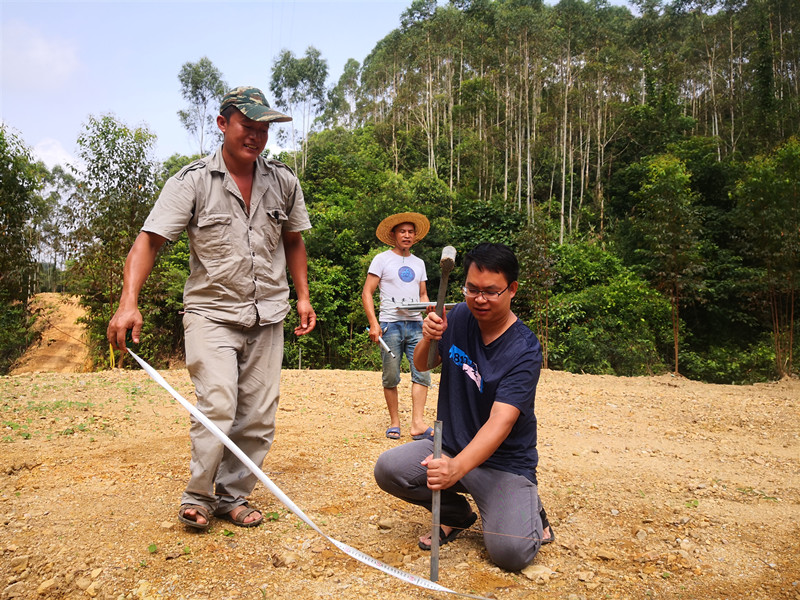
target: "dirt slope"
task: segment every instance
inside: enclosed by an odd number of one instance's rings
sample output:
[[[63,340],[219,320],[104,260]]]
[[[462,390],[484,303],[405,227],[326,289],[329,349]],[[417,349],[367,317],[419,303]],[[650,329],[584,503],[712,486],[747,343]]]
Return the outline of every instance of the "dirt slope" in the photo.
[[[486,560],[479,523],[441,551],[439,583],[454,590],[499,599],[800,599],[800,383],[796,380],[742,387],[701,384],[671,377],[615,378],[544,371],[536,403],[540,424],[540,491],[555,528],[556,542],[539,552],[532,577],[501,571]],[[208,534],[193,533],[176,522],[178,499],[188,476],[189,446],[187,412],[140,370],[92,373],[24,373],[0,379],[0,598],[190,600],[353,598],[383,600],[449,597],[408,585],[349,558],[290,513],[259,483],[251,500],[270,517],[259,527],[247,531],[216,520]],[[417,576],[429,576],[428,555],[417,548],[416,537],[431,524],[427,512],[388,497],[373,483],[372,466],[382,450],[408,440],[409,412],[404,412],[403,437],[398,443],[385,438],[386,417],[379,373],[332,371],[284,371],[276,440],[264,466],[267,475],[330,536]],[[194,401],[186,370],[169,370],[162,375],[188,400]],[[409,409],[409,381],[403,377],[401,405]],[[435,418],[434,402],[428,402],[427,419]]]
[[[26,352],[11,371],[11,375],[35,372],[71,373],[84,371],[88,367],[87,363],[88,353],[83,339],[85,327],[77,321],[86,314],[75,297],[54,293],[37,294],[33,301],[34,310],[38,312],[37,325],[42,331],[40,341]]]

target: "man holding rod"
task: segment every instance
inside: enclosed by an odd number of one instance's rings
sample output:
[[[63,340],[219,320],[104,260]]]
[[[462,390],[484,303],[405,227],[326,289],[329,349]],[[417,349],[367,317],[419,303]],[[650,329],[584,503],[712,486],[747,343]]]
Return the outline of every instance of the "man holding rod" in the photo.
[[[405,212],[386,217],[376,228],[376,237],[392,248],[375,256],[370,265],[362,293],[362,301],[369,324],[369,336],[372,341],[381,343],[383,371],[382,381],[390,422],[385,434],[388,439],[399,439],[401,435],[398,392],[402,355],[406,355],[411,368],[412,390],[412,416],[410,432],[414,440],[432,436],[433,430],[424,422],[424,408],[431,376],[426,367],[416,368],[413,361],[414,350],[421,337],[422,316],[419,310],[405,309],[402,305],[429,301],[426,286],[427,275],[425,263],[410,252],[413,244],[425,237],[430,228],[429,220],[421,213]],[[376,318],[373,294],[380,287],[380,314]]]
[[[274,439],[283,349],[283,319],[290,311],[287,267],[296,291],[299,323],[294,332],[298,336],[312,332],[317,320],[310,301],[307,273],[307,257],[302,232],[311,227],[299,181],[287,165],[263,157],[271,123],[291,121],[291,117],[271,109],[262,91],[242,85],[224,96],[216,121],[224,140],[215,153],[190,164],[169,179],[128,254],[119,306],[108,327],[107,336],[113,347],[124,351],[127,331],[138,345],[144,320],[138,308],[138,296],[154,265],[158,251],[167,240],[174,240],[186,229],[190,242],[190,273],[184,289],[184,326],[187,369],[195,386],[198,409],[215,424],[258,466],[262,464]],[[208,530],[213,515],[243,527],[257,527],[263,520],[262,512],[247,505],[257,479],[203,424],[193,418],[190,433],[192,444],[190,479],[182,495],[177,519],[193,529]]]
[[[478,519],[463,494],[471,494],[482,518],[485,545],[494,564],[511,571],[522,569],[533,560],[540,547],[554,539],[539,497],[535,470],[538,462],[536,417],[533,409],[542,360],[541,347],[534,333],[511,311],[511,302],[518,288],[519,263],[511,250],[503,244],[479,244],[465,256],[465,299],[442,318],[430,311],[423,324],[423,339],[417,344],[413,360],[419,369],[427,367],[429,347],[435,345],[439,355],[434,363],[442,365],[437,418],[443,422],[443,457],[433,459],[433,440],[427,439],[389,449],[380,456],[374,468],[377,485],[392,495],[431,510],[432,490],[441,490],[441,513],[440,544],[449,543]],[[421,549],[431,548],[430,533],[419,539]]]

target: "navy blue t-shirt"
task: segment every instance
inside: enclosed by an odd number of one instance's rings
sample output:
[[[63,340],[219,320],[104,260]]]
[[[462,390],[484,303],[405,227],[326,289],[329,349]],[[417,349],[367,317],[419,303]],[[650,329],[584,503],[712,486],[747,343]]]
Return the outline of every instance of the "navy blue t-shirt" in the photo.
[[[442,371],[438,404],[438,419],[442,421],[442,443],[446,452],[454,456],[466,447],[489,418],[493,402],[508,403],[520,410],[520,414],[507,438],[482,466],[522,475],[536,484],[536,469],[538,462],[536,417],[534,412],[535,394],[542,362],[541,346],[535,334],[519,319],[497,339],[487,345],[483,343],[478,323],[465,303],[460,303],[447,313],[448,327],[438,347],[442,361]]]

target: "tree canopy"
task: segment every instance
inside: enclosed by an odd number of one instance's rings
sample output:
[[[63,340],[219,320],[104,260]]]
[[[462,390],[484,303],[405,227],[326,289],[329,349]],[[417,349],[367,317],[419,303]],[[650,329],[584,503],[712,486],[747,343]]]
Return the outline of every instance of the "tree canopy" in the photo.
[[[181,67],[178,77],[180,84],[182,97],[189,103],[189,108],[177,111],[180,121],[190,134],[194,136],[198,143],[198,153],[202,155],[207,154],[209,141],[215,144],[221,139],[216,124],[216,117],[219,106],[223,97],[227,91],[227,84],[223,79],[222,74],[209,58],[203,57],[194,63],[188,61]]]

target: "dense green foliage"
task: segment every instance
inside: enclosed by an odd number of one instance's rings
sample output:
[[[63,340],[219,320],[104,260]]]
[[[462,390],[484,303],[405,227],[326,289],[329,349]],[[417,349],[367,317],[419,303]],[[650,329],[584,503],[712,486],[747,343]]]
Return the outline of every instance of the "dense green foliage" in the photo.
[[[41,184],[41,167],[33,162],[29,151],[18,137],[4,126],[0,124],[0,373],[6,373],[13,362],[32,340],[29,322],[29,309],[28,302],[36,273],[35,250],[35,225],[44,210],[39,192]]]
[[[69,235],[76,244],[68,272],[70,291],[79,295],[87,311],[86,321],[94,363],[100,367],[115,363],[106,336],[106,327],[115,310],[122,284],[122,268],[128,252],[155,200],[158,182],[166,181],[166,175],[159,176],[157,165],[150,155],[154,136],[144,128],[131,129],[111,116],[91,117],[79,139],[80,154],[87,168],[78,175],[78,192],[72,199],[73,228]],[[142,337],[142,355],[158,364],[164,363],[180,345],[182,336],[178,312],[181,306],[182,288],[188,273],[188,240],[181,238],[167,249],[145,285],[140,298],[140,310],[146,317]],[[176,170],[190,159],[174,157],[167,162],[167,167]]]
[[[430,296],[437,294],[441,247],[455,245],[459,257],[480,241],[505,242],[519,253],[522,269],[515,310],[541,337],[547,366],[578,372],[636,375],[669,371],[712,382],[749,382],[793,374],[800,246],[800,142],[791,136],[800,130],[800,4],[794,0],[756,0],[752,2],[635,0],[636,13],[600,0],[564,0],[551,7],[538,0],[412,0],[396,29],[380,41],[361,65],[351,59],[336,84],[323,90],[328,64],[313,47],[300,60],[286,51],[274,60],[270,86],[276,106],[294,114],[301,144],[279,158],[298,170],[314,228],[306,233],[312,301],[320,319],[316,331],[299,340],[290,334],[296,315],[287,318],[286,365],[316,368],[372,368],[378,366],[378,349],[368,341],[360,295],[369,261],[382,247],[373,234],[386,215],[406,209],[425,213],[432,222],[431,234],[413,250],[428,264]],[[75,214],[71,249],[73,279],[91,309],[92,330],[101,363],[104,326],[119,288],[122,261],[160,185],[188,158],[170,157],[159,175],[147,154],[153,136],[108,120],[92,120],[80,142],[88,170],[75,176],[86,210]],[[142,296],[146,355],[161,362],[180,351],[180,290],[187,271],[187,243],[184,238],[166,248]],[[450,279],[449,300],[459,300],[463,273],[458,266]],[[72,189],[63,179],[54,189]]]

